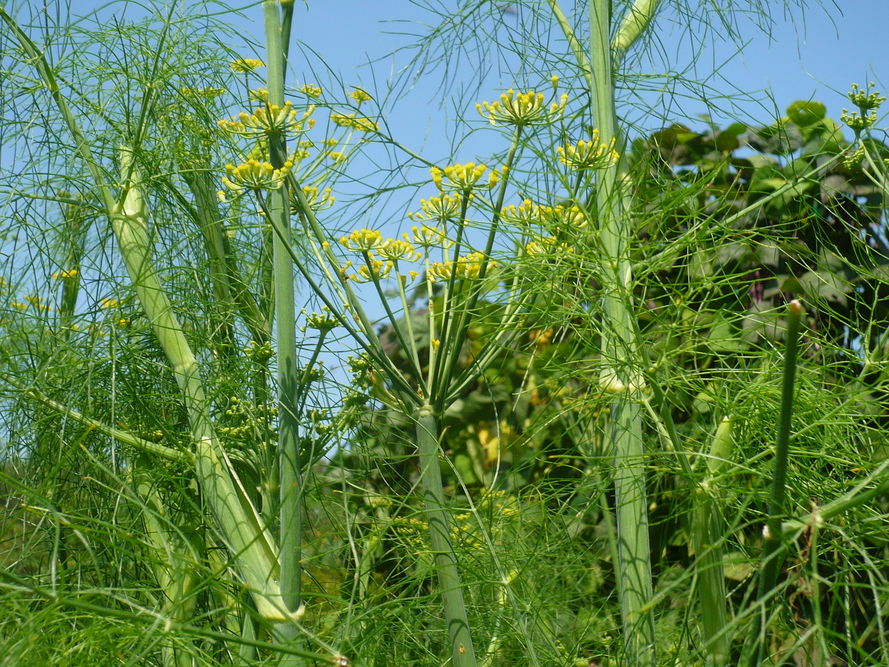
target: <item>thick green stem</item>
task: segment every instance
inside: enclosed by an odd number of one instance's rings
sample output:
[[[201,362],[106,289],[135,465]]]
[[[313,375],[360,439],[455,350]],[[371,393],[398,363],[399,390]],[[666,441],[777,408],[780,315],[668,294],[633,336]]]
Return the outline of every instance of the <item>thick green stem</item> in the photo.
[[[451,538],[451,521],[445,505],[439,459],[438,425],[430,405],[426,404],[418,410],[416,431],[421,469],[421,478],[429,527],[431,545],[443,603],[449,641],[451,664],[457,667],[473,667],[477,664],[464,602],[463,591]]]
[[[626,658],[633,665],[656,665],[654,622],[649,603],[653,596],[647,511],[648,507],[642,429],[642,407],[639,395],[644,385],[638,367],[640,357],[636,348],[636,324],[632,306],[632,269],[629,257],[629,247],[633,230],[629,215],[629,186],[617,163],[600,170],[596,191],[597,208],[599,212],[603,275],[603,366],[600,377],[601,388],[613,393],[610,431],[615,463],[615,508],[617,519],[619,561],[617,565]],[[590,59],[596,87],[591,91],[595,124],[604,145],[609,146],[618,139],[614,101],[613,64],[610,42],[611,0],[594,0],[590,5]]]
[[[697,587],[701,621],[702,637],[709,664],[718,666],[728,663],[731,636],[727,633],[728,618],[723,557],[721,542],[724,533],[720,495],[715,488],[721,471],[727,467],[732,451],[732,420],[727,417],[718,425],[711,444],[705,481],[695,491],[695,504],[692,517],[692,534],[696,560]]]
[[[302,505],[301,469],[296,398],[299,392],[295,324],[294,273],[289,250],[285,242],[290,236],[288,189],[286,183],[269,193],[268,200],[268,217],[276,232],[272,238],[279,420],[278,448],[280,483],[280,538],[281,592],[288,609],[295,612],[301,604],[301,579]],[[281,39],[280,3],[276,0],[265,0],[264,10],[267,45],[268,91],[270,105],[284,106],[284,46]],[[268,136],[271,164],[277,169],[282,168],[286,160],[285,137],[276,133]]]
[[[764,636],[765,624],[771,605],[765,598],[770,597],[775,588],[783,559],[780,553],[782,542],[782,520],[786,513],[785,501],[790,431],[793,408],[799,327],[803,308],[798,299],[788,303],[786,337],[780,413],[776,437],[775,461],[766,527],[764,531],[765,538],[762,567],[760,571],[758,598],[763,607],[754,617],[753,630],[750,635],[753,649],[749,657],[751,666],[764,664],[766,645]]]
[[[291,617],[283,607],[276,577],[278,573],[277,549],[267,532],[218,440],[210,416],[210,406],[200,377],[199,366],[160,280],[152,259],[147,227],[147,207],[141,188],[140,176],[134,164],[132,152],[124,147],[121,152],[122,172],[127,179],[123,204],[110,212],[111,223],[126,267],[143,309],[167,358],[181,392],[184,406],[187,413],[194,443],[197,476],[202,490],[223,537],[250,588],[261,614],[271,620],[284,621]]]
[[[618,549],[618,589],[621,605],[625,648],[628,665],[656,665],[653,617],[649,605],[653,596],[651,572],[643,442],[642,437],[642,405],[629,397],[616,397],[611,404],[610,438],[614,450],[615,472],[615,510],[617,521]]]

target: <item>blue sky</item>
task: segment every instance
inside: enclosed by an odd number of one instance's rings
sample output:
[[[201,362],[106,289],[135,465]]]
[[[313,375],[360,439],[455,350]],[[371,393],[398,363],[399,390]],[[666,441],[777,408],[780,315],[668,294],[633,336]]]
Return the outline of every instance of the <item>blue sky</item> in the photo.
[[[888,0],[845,0],[812,2],[806,12],[795,6],[785,11],[780,2],[758,1],[772,5],[774,23],[770,35],[764,34],[738,11],[737,26],[745,44],[720,39],[725,31],[716,30],[705,41],[696,63],[695,79],[718,73],[712,83],[714,90],[731,93],[732,86],[758,99],[739,104],[733,115],[766,123],[795,100],[815,98],[827,105],[829,114],[836,119],[847,102],[844,96],[851,82],[875,81],[884,94],[889,88],[889,64],[886,29],[889,24]],[[403,0],[369,2],[365,0],[297,0],[293,35],[323,56],[328,65],[341,76],[346,85],[376,81],[383,82],[407,61],[405,52],[386,59],[386,54],[410,43],[411,38],[397,32],[423,33],[422,24],[435,24],[435,17],[414,3]],[[701,38],[698,27],[683,31],[674,6],[687,4],[697,19],[708,2],[665,0],[654,28],[660,54],[642,66],[658,71],[667,67],[678,71],[690,65],[693,42]],[[407,140],[421,139],[436,131],[443,114],[435,105],[437,76],[416,85],[402,106],[410,106],[409,113],[397,112],[394,121]],[[242,34],[262,45],[262,4],[243,5],[231,4],[244,7],[242,16],[231,18]],[[689,102],[666,113],[671,120],[708,111],[700,102]],[[109,4],[92,0],[71,0],[71,15],[88,13]],[[490,99],[515,82],[490,76],[482,84]],[[115,13],[142,13],[136,4],[115,3],[110,6]],[[746,0],[711,0],[713,4],[748,7]],[[430,0],[446,9],[456,8],[458,0]],[[297,78],[312,77],[295,61]],[[505,22],[517,20],[509,11],[501,18]],[[562,6],[569,12],[573,4],[563,1]],[[650,93],[640,101],[654,103]],[[712,15],[706,21],[715,26],[718,22]]]

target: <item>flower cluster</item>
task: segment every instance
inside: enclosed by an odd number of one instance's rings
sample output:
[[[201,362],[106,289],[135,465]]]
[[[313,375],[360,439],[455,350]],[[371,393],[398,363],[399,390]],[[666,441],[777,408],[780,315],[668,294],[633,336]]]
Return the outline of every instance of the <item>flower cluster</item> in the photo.
[[[587,227],[589,223],[588,218],[580,207],[575,204],[570,204],[562,203],[555,206],[538,206],[540,222],[549,227],[575,229],[583,229]]]
[[[321,96],[323,91],[320,87],[314,84],[305,84],[300,88],[300,92],[305,95],[312,98],[317,98]]]
[[[393,261],[387,260],[382,260],[375,257],[372,252],[368,251],[364,265],[358,267],[357,273],[347,273],[352,266],[352,262],[348,261],[342,270],[342,275],[348,280],[358,283],[383,280],[389,276],[394,265]]]
[[[502,208],[500,216],[502,220],[524,227],[541,222],[541,212],[540,207],[529,199],[525,199],[519,206],[512,204]]]
[[[363,132],[376,132],[379,126],[373,121],[368,118],[357,116],[355,113],[346,115],[344,114],[331,114],[331,121],[340,126]]]
[[[417,261],[422,257],[422,253],[416,250],[415,246],[407,240],[407,235],[405,235],[405,240],[387,239],[377,247],[377,254],[389,261],[396,262],[401,260],[411,262]]]
[[[477,111],[493,125],[500,123],[520,127],[550,123],[563,113],[567,103],[567,94],[563,94],[558,102],[552,102],[547,106],[544,93],[532,90],[517,93],[512,88],[500,95],[499,101],[490,102],[486,101],[476,105]],[[558,77],[554,76],[552,80],[554,89],[558,86]]]
[[[180,92],[183,96],[187,97],[208,99],[212,99],[220,96],[225,93],[225,89],[221,88],[207,87],[195,88],[181,87]]]
[[[293,161],[289,160],[279,169],[274,168],[271,163],[253,159],[237,166],[230,164],[226,165],[227,177],[222,178],[223,184],[231,190],[238,192],[248,189],[252,190],[265,189],[276,189],[280,188],[293,165]]]
[[[340,239],[340,243],[350,250],[362,252],[369,252],[375,249],[382,244],[382,234],[377,230],[372,230],[365,228],[358,230],[354,230]]]
[[[58,280],[64,280],[71,279],[77,276],[79,272],[77,269],[70,269],[57,272],[52,273],[52,278]]]
[[[332,194],[332,189],[328,187],[321,190],[313,186],[304,186],[302,189],[304,198],[310,209],[316,212],[331,207],[335,201],[335,197]],[[290,209],[292,215],[297,215],[301,210],[297,199],[292,196],[291,199]]]
[[[477,164],[473,162],[462,164],[455,164],[449,165],[442,169],[438,167],[431,167],[430,172],[433,181],[442,193],[447,189],[468,192],[475,187],[478,182],[484,175],[488,168],[485,164]]]
[[[316,108],[312,104],[297,119],[297,112],[292,106],[291,102],[287,100],[282,107],[274,104],[256,108],[252,113],[240,112],[238,116],[219,120],[219,127],[231,133],[249,137],[254,137],[258,135],[283,134],[290,132],[296,133],[306,131],[314,126],[314,119],[310,117]],[[259,93],[262,89],[253,92]]]
[[[372,100],[371,95],[364,90],[358,87],[354,87],[353,91],[348,95],[359,105],[363,102]]]
[[[579,140],[577,144],[556,147],[559,159],[563,164],[574,170],[583,170],[604,168],[613,165],[619,159],[619,155],[614,149],[615,142],[614,138],[606,144],[600,141],[598,129],[593,129],[591,141]]]
[[[359,267],[357,273],[347,273],[352,266],[351,260],[341,269],[341,274],[344,278],[358,282],[364,282],[388,277],[393,269],[400,261],[415,262],[422,258],[423,253],[418,250],[407,234],[403,234],[403,239],[383,238],[379,231],[362,228],[342,237],[339,242],[348,249],[360,253],[364,256],[364,266]],[[399,279],[404,283],[409,278],[413,279],[419,275],[417,271],[409,271],[407,276],[399,275]]]
[[[236,396],[231,396],[229,406],[225,411],[226,420],[230,425],[216,427],[219,433],[226,437],[236,439],[267,438],[277,434],[271,425],[279,413],[276,405],[268,405],[263,403],[255,404],[249,401],[243,401]]]
[[[877,111],[886,98],[876,91],[868,93],[859,89],[858,84],[852,84],[850,91],[847,95],[852,103],[858,108],[858,112],[849,112],[846,108],[842,110],[841,120],[853,130],[857,136],[864,130],[872,126],[877,121]],[[874,88],[875,83],[869,83],[868,89]]]
[[[492,261],[486,262],[484,254],[480,252],[473,252],[454,261],[441,262],[432,264],[429,269],[429,274],[433,279],[441,279],[445,280],[456,279],[473,279],[478,278],[481,273],[482,268],[486,263],[489,269],[496,267],[496,262]]]
[[[316,330],[322,333],[328,332],[338,326],[338,320],[332,316],[330,309],[326,306],[323,306],[320,313],[307,313],[304,309],[302,312],[306,317],[306,325],[300,329],[304,332],[308,329]]]
[[[429,221],[444,222],[456,218],[460,215],[463,198],[461,193],[458,192],[452,195],[442,194],[442,195],[420,200],[421,212],[408,212],[408,218],[417,222],[425,222]]]
[[[253,340],[251,340],[243,350],[246,357],[250,360],[259,363],[264,363],[272,357],[274,352],[271,344],[267,342],[260,344]]]
[[[33,309],[40,311],[47,312],[53,309],[47,304],[45,299],[38,295],[28,295],[24,297]]]
[[[530,256],[543,256],[552,254],[554,252],[559,252],[574,253],[574,248],[564,242],[559,242],[554,237],[548,236],[542,236],[534,239],[526,244],[525,249],[526,253]]]
[[[453,241],[447,238],[445,231],[441,228],[427,225],[412,226],[412,240],[415,244],[425,248],[438,247],[445,249],[454,245]]]
[[[256,69],[264,66],[264,61],[257,59],[244,58],[235,60],[230,63],[230,67],[233,72],[240,73],[251,73]]]

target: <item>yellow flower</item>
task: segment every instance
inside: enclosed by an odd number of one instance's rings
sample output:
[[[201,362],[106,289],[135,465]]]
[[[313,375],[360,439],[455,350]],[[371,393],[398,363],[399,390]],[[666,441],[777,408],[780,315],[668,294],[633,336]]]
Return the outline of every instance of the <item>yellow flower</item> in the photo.
[[[349,235],[341,237],[340,243],[350,250],[365,252],[369,252],[376,249],[382,245],[382,234],[377,230],[372,230],[365,228],[358,230],[353,230]]]
[[[358,105],[365,101],[369,101],[372,100],[371,95],[364,90],[358,87],[354,87],[354,90],[350,93],[350,97],[354,99]]]
[[[274,168],[271,163],[254,160],[250,160],[237,166],[230,164],[226,165],[227,177],[223,177],[222,181],[225,186],[234,191],[241,191],[245,189],[280,189],[293,164],[289,159],[280,169]]]
[[[488,169],[486,165],[471,163],[447,165],[443,170],[437,167],[432,167],[430,171],[433,182],[442,192],[446,189],[456,190],[467,192],[472,189]]]
[[[541,207],[535,204],[530,199],[526,199],[519,205],[508,205],[501,210],[501,217],[503,220],[517,224],[521,226],[527,226],[531,224],[540,223],[542,219]]]
[[[500,123],[522,127],[549,123],[558,118],[563,112],[567,103],[567,94],[563,94],[558,102],[553,102],[547,107],[543,93],[532,90],[517,94],[512,88],[500,95],[500,101],[489,102],[485,101],[476,105],[477,111],[493,125]]]
[[[268,103],[268,92],[267,88],[259,88],[257,89],[250,89],[248,92],[248,97],[253,99],[261,103]]]
[[[533,240],[525,245],[525,249],[527,254],[531,256],[546,254],[548,243],[545,242],[549,240],[549,238],[542,238],[539,240]]]
[[[430,221],[443,222],[458,217],[461,210],[462,194],[458,192],[452,195],[443,194],[443,195],[420,200],[421,208],[421,212],[412,212],[408,213],[408,218],[415,221],[420,222]]]
[[[417,261],[422,257],[422,253],[418,252],[412,243],[405,240],[399,240],[388,238],[377,249],[377,253],[383,258],[394,262],[399,260],[412,261]]]
[[[340,151],[330,151],[327,155],[330,159],[337,163],[343,162],[347,160],[347,156],[344,152]]]
[[[104,298],[99,301],[99,306],[104,309],[109,309],[118,307],[120,305],[120,301],[118,299],[108,298]]]
[[[305,84],[300,88],[300,92],[306,95],[306,96],[316,98],[322,96],[322,90],[319,86],[312,84]]]
[[[484,254],[480,252],[474,252],[453,261],[434,263],[430,266],[429,273],[434,279],[450,280],[452,277],[458,279],[473,279],[478,277],[485,262]],[[490,261],[487,268],[491,269],[496,266],[496,262]]]
[[[220,96],[225,93],[225,89],[223,88],[204,87],[200,88],[194,88],[182,87],[179,92],[184,96],[189,97],[211,99]]]
[[[367,117],[358,117],[354,114],[345,115],[343,114],[331,114],[331,121],[340,126],[363,132],[376,132],[378,129],[378,125]]]
[[[300,330],[304,331],[307,329],[313,329],[322,332],[328,332],[338,326],[338,320],[332,316],[330,309],[323,305],[321,313],[313,313],[309,314],[304,311],[302,312],[307,315],[306,326]]]
[[[608,145],[600,141],[598,129],[594,129],[590,141],[579,140],[576,145],[557,146],[557,151],[561,162],[572,169],[581,170],[603,168],[613,165],[619,159],[619,155],[614,149],[615,142],[614,137]]]
[[[37,310],[47,311],[51,310],[50,306],[46,304],[45,300],[43,297],[36,295],[28,295],[24,298],[31,306]]]
[[[581,209],[575,204],[559,204],[554,207],[544,206],[539,207],[541,222],[550,226],[582,229],[587,227],[589,223],[587,217]]]
[[[231,62],[230,67],[233,72],[240,73],[249,73],[260,67],[265,66],[262,60],[246,58],[244,59],[238,59]]]
[[[506,176],[508,170],[508,166],[504,165],[499,171],[496,169],[492,169],[488,181],[488,185],[489,189],[493,189],[497,185],[501,178]]]
[[[19,310],[25,310],[28,308],[28,304],[17,301],[11,301],[11,306]]]
[[[297,111],[292,108],[292,102],[288,101],[283,106],[271,105],[256,108],[251,114],[240,112],[237,117],[232,117],[228,120],[222,119],[218,121],[219,127],[226,131],[248,137],[254,137],[258,135],[293,133],[303,132],[314,127],[314,119],[310,118],[316,107],[311,104],[297,119]]]
[[[58,280],[62,280],[74,278],[78,275],[78,269],[69,269],[58,272],[52,273],[52,278]]]
[[[557,252],[573,253],[575,249],[564,242],[558,243],[554,237],[547,236],[545,237],[538,237],[526,244],[525,249],[526,253],[530,256],[538,256],[551,254]]]
[[[446,236],[444,230],[438,227],[423,225],[419,227],[416,226],[412,227],[413,236],[412,239],[414,243],[425,248],[435,247],[450,248],[454,244]]]
[[[390,274],[393,267],[393,261],[385,261],[376,258],[369,252],[364,265],[358,268],[358,274],[351,274],[347,277],[353,281],[358,283],[367,282],[374,280],[380,280],[386,278]]]

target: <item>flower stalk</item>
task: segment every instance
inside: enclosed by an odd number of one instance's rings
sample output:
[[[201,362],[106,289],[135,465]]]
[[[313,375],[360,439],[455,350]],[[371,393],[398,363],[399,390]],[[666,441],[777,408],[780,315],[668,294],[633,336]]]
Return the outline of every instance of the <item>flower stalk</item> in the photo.
[[[607,161],[598,172],[595,192],[601,247],[603,325],[601,347],[600,388],[613,396],[610,411],[609,435],[614,457],[615,510],[617,519],[618,547],[617,577],[622,616],[626,660],[633,665],[656,665],[654,622],[650,602],[653,596],[648,525],[642,401],[645,384],[640,371],[641,359],[636,343],[637,335],[633,303],[633,280],[629,249],[633,228],[629,217],[632,205],[624,158]],[[610,41],[612,14],[610,0],[592,0],[589,4],[590,41],[588,50],[584,49],[556,0],[547,1],[586,79],[592,102],[591,113],[599,133],[596,140],[610,150],[614,147],[623,152],[616,122],[613,75],[620,56]],[[647,11],[651,16],[658,4],[637,2],[629,10],[635,17],[633,27],[626,28],[627,43],[623,50],[640,35],[647,21],[639,21]]]
[[[301,606],[302,499],[301,466],[297,397],[300,391],[296,334],[294,290],[294,272],[286,239],[290,239],[289,201],[285,170],[289,172],[290,165],[286,156],[286,135],[276,126],[266,133],[271,168],[284,174],[279,185],[267,193],[267,217],[274,231],[272,242],[272,260],[274,287],[274,312],[276,342],[279,421],[278,427],[279,511],[281,591],[284,602],[292,613]],[[282,41],[281,7],[278,1],[266,0],[263,5],[267,45],[268,109],[286,108],[284,97],[284,80],[285,46]]]
[[[786,514],[785,496],[790,433],[793,410],[799,329],[803,308],[800,302],[794,298],[788,305],[781,401],[778,425],[776,435],[775,460],[766,526],[763,532],[765,538],[757,597],[762,607],[753,619],[753,629],[750,635],[749,665],[763,665],[766,651],[765,631],[771,605],[770,600],[776,586],[783,559],[781,548],[784,543],[782,528],[782,520]]]
[[[475,667],[476,659],[464,601],[462,586],[451,536],[452,522],[445,503],[439,460],[440,450],[438,425],[430,404],[425,404],[416,413],[416,434],[419,453],[420,470],[431,546],[443,604],[452,664],[456,667]]]

